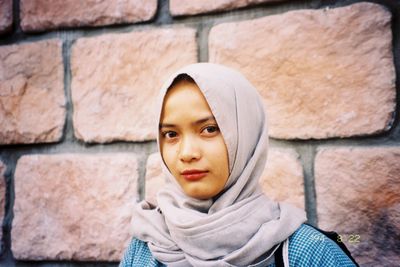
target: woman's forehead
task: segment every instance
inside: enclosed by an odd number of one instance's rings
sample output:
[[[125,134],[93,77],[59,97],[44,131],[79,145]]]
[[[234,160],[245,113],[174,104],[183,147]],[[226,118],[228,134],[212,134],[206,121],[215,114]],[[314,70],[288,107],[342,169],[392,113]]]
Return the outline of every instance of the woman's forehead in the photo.
[[[183,81],[176,84],[170,88],[165,96],[163,103],[161,120],[167,118],[181,117],[187,115],[195,116],[197,112],[200,117],[208,117],[213,116],[212,112],[206,99],[201,91],[197,85],[194,83]]]

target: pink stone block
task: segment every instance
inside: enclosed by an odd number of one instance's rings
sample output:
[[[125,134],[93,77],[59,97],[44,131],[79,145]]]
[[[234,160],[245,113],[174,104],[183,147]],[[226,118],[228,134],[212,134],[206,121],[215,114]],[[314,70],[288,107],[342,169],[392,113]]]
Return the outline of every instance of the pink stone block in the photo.
[[[134,141],[143,141],[155,139],[157,129],[154,126],[155,116],[154,103],[163,82],[170,74],[186,64],[195,63],[197,59],[196,31],[188,28],[167,28],[163,29],[141,31],[122,34],[109,34],[91,38],[81,38],[73,45],[71,62],[72,80],[73,122],[75,136],[86,142],[110,142],[115,140]]]
[[[209,61],[224,64],[242,71],[256,87],[264,99],[269,116],[270,128],[270,136],[283,139],[318,139],[336,137],[345,137],[376,134],[390,129],[393,119],[393,113],[396,107],[395,98],[395,73],[392,46],[391,13],[382,6],[370,3],[359,3],[340,8],[317,10],[299,10],[242,22],[223,23],[215,26],[211,29],[209,37]]]
[[[303,209],[305,208],[304,189],[304,179],[303,170],[298,153],[291,149],[283,149],[273,148],[275,149],[270,149],[265,169],[262,175],[260,182],[264,192],[267,196],[276,201],[286,202]]]
[[[14,179],[15,192],[14,217],[12,224],[12,251],[16,260],[66,260],[89,261],[119,261],[131,238],[129,230],[133,206],[136,200],[137,192],[136,186],[138,175],[137,157],[133,154],[56,154],[52,155],[30,155],[21,157],[18,161]]]
[[[400,147],[370,147],[366,148],[350,147],[343,148],[323,148],[318,151],[315,161],[315,182],[317,198],[318,225],[323,229],[337,231],[342,235],[342,239],[360,264],[367,266],[396,266],[400,261],[399,233],[400,232]]]
[[[5,33],[11,30],[13,21],[13,17],[12,0],[0,0],[0,34]]]
[[[186,15],[190,15],[210,12],[221,11],[225,11],[253,5],[263,3],[276,2],[285,1],[283,0],[203,0],[199,1],[187,0],[170,0],[170,11],[173,16]]]
[[[62,43],[58,40],[48,40],[38,42],[23,44],[4,46],[0,46],[0,144],[45,143],[56,142],[61,139],[64,125],[66,111],[65,107],[64,78],[64,73],[62,55]]]
[[[157,9],[157,0],[127,0],[123,1],[117,0],[109,0],[105,1],[89,0],[84,1],[78,0],[20,0],[20,6],[21,27],[25,32],[34,31],[39,31],[70,27],[95,26],[137,22],[151,20],[154,16]]]

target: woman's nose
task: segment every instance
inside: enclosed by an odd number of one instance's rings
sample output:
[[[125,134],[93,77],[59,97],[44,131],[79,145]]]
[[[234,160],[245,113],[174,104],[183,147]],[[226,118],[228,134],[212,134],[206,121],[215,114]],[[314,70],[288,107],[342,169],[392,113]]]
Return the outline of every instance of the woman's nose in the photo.
[[[189,136],[185,136],[182,140],[179,153],[179,157],[181,161],[189,162],[200,158],[200,149],[198,145],[198,141],[197,143],[194,137]]]

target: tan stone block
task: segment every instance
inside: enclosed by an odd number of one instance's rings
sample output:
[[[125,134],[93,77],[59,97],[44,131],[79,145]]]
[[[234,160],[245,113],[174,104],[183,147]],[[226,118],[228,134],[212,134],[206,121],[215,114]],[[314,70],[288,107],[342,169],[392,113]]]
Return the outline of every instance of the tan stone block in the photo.
[[[12,0],[0,0],[0,34],[5,33],[11,30],[13,21],[13,17]]]
[[[6,195],[6,187],[5,176],[4,176],[6,169],[6,165],[4,165],[4,163],[0,161],[0,225],[2,225],[4,220],[5,211]],[[2,237],[3,231],[0,231],[0,244],[2,241]],[[1,249],[2,247],[1,243],[0,245],[0,254],[2,253]]]
[[[375,134],[390,129],[395,108],[395,75],[392,50],[391,15],[383,6],[370,3],[359,3],[340,8],[317,10],[298,10],[248,21],[220,24],[211,29],[209,37],[209,58],[211,62],[226,64],[243,72],[256,87],[264,98],[269,116],[271,137],[286,139],[299,139],[341,137]]]
[[[151,20],[154,16],[157,9],[157,0],[127,0],[123,1],[115,0],[100,1],[94,0],[88,0],[84,1],[78,0],[54,0],[50,1],[44,0],[21,0],[20,14],[21,18],[21,28],[25,31],[40,31],[68,27],[96,26],[105,25],[137,22]]]
[[[348,148],[323,148],[318,151],[315,161],[315,182],[317,198],[317,209],[319,226],[323,229],[338,231],[348,247],[359,263],[368,266],[396,266],[400,261],[399,233],[400,232],[400,147],[381,147],[359,148],[352,147]]]
[[[262,3],[273,2],[278,2],[286,0],[204,0],[200,1],[186,0],[170,0],[170,11],[173,16],[186,15],[190,15],[210,12],[230,10],[243,7]]]
[[[260,182],[264,192],[267,196],[276,201],[286,202],[294,205],[300,208],[304,209],[305,205],[304,192],[304,180],[303,169],[299,159],[299,155],[292,149],[285,149],[273,148],[275,149],[270,149],[265,169],[261,177]]]
[[[62,56],[62,44],[58,39],[18,45],[2,46],[0,49],[0,144],[35,143],[46,143],[59,141],[61,139],[65,118],[65,95],[63,87],[64,79]]]
[[[197,47],[195,37],[195,30],[187,28],[169,28],[120,34],[110,34],[92,38],[80,38],[73,47],[71,63],[72,75],[72,97],[74,110],[73,119],[75,136],[87,142],[108,142],[116,140],[136,141],[153,140],[156,135],[154,102],[164,80],[174,71],[183,66],[197,61]]]
[[[161,164],[162,160],[159,153],[154,153],[149,156],[147,162],[146,168],[145,189],[145,199],[149,202],[155,204],[157,203],[156,198],[157,193],[166,183],[166,179],[164,175],[162,173]]]
[[[119,261],[131,238],[129,228],[133,207],[135,203],[137,193],[136,186],[138,175],[137,157],[132,154],[60,154],[58,155],[31,155],[22,157],[18,160],[14,180],[15,192],[14,215],[12,231],[12,249],[14,257],[19,260],[66,260],[89,261]]]

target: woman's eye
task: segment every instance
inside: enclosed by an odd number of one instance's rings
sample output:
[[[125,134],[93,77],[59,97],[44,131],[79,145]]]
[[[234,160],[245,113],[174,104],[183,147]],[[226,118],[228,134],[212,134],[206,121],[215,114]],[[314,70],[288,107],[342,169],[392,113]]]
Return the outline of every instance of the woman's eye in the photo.
[[[220,129],[216,126],[208,126],[204,128],[202,132],[209,133],[213,133],[219,130]]]
[[[169,139],[173,138],[177,136],[177,133],[173,131],[166,131],[168,132],[163,132],[162,135],[164,137],[168,139]]]

